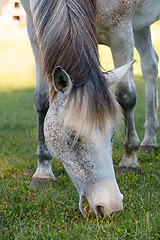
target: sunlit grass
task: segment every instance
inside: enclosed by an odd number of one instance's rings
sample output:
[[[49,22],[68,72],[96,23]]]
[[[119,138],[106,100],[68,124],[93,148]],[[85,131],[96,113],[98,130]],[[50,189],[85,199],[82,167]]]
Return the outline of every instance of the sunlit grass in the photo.
[[[26,87],[35,87],[35,65],[33,56],[29,41],[28,39],[27,32],[23,27],[19,34],[19,40],[15,39],[10,42],[9,40],[1,41],[0,42],[0,91],[7,91],[15,89],[22,89]],[[115,68],[114,67],[110,49],[106,46],[102,45],[99,45],[100,60],[103,68],[107,71]],[[160,38],[159,30],[160,26],[160,21],[155,24],[153,24],[152,29],[153,41],[153,45],[156,46],[156,51],[159,56],[160,50],[160,44],[159,46]],[[134,60],[135,58],[136,62],[134,65],[134,75],[141,75],[140,58],[138,53],[135,48]],[[160,71],[158,76],[160,77]]]
[[[26,70],[10,72],[11,73],[5,72],[1,72],[0,75],[0,92],[9,92],[17,90],[25,89],[28,88],[35,87],[35,71],[34,69],[32,70]]]
[[[35,65],[32,52],[29,41],[27,33],[26,28],[23,28],[19,30],[16,30],[14,38],[10,40],[9,37],[9,33],[8,36],[5,40],[2,40],[0,39],[0,72],[8,72],[21,71],[25,69],[33,69]]]
[[[4,41],[0,41],[0,92],[6,92],[15,90],[28,88],[33,87],[35,87],[35,65],[31,47],[29,41],[27,34],[27,32],[25,28],[23,28],[17,32],[18,36],[13,38],[10,42],[8,38]]]

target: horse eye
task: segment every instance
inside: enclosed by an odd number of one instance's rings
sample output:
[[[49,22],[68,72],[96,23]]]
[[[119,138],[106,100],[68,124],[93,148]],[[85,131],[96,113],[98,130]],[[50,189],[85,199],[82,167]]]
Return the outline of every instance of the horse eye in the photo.
[[[69,136],[72,141],[74,141],[75,137],[75,134],[73,133],[71,134],[69,135],[71,136]]]
[[[81,141],[81,139],[80,138],[76,138],[75,134],[73,132],[70,136],[71,140],[74,141],[75,139],[76,143]]]
[[[74,145],[72,144],[76,145],[76,144],[81,142],[81,139],[80,138],[76,138],[76,137],[75,133],[71,133],[73,134],[68,134],[69,136],[67,143],[69,145]]]

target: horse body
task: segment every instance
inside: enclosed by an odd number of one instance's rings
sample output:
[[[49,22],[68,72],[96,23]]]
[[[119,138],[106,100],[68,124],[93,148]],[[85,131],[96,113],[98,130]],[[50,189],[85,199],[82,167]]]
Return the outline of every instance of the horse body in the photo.
[[[132,22],[133,30],[135,31],[139,31],[149,26],[160,19],[160,5],[158,0],[154,1],[154,5],[152,1],[148,0],[143,0],[145,1],[140,1],[140,8],[138,4],[138,6],[136,10],[135,15],[133,17]]]
[[[122,0],[115,1],[103,0],[99,0],[97,1],[98,13],[98,18],[97,16],[98,25],[102,26],[103,25],[105,30],[108,29],[113,28],[116,26],[118,27],[121,22],[125,19],[133,23],[132,24],[133,30],[136,31],[142,30],[144,27],[149,26],[153,23],[159,20],[160,16],[160,9],[159,2],[158,0],[154,1],[154,5],[151,0],[133,0],[135,1],[128,0],[130,1]]]
[[[144,149],[152,149],[156,147],[156,134],[158,129],[156,84],[158,59],[151,42],[149,25],[160,18],[160,3],[156,0],[152,9],[152,0],[127,0],[111,1],[107,0],[89,1],[84,5],[84,1],[63,0],[55,1],[42,1],[40,4],[38,0],[21,0],[27,14],[27,21],[28,31],[36,62],[36,77],[35,106],[38,114],[39,132],[39,143],[37,151],[38,165],[36,172],[32,178],[31,187],[40,183],[55,180],[51,167],[51,153],[55,158],[60,159],[78,191],[80,196],[79,206],[82,214],[86,215],[83,205],[84,198],[87,198],[91,208],[96,215],[106,216],[123,208],[122,197],[117,184],[112,163],[112,144],[114,121],[117,115],[115,102],[109,90],[109,78],[117,77],[116,72],[106,73],[106,82],[101,72],[98,60],[97,47],[95,37],[95,23],[96,23],[99,42],[108,45],[111,49],[115,67],[119,67],[133,60],[133,50],[135,45],[140,54],[142,63],[142,71],[146,82],[147,108],[144,139],[141,145]],[[117,83],[115,91],[116,98],[122,108],[124,116],[125,128],[124,156],[118,169],[141,170],[137,159],[136,152],[139,146],[139,141],[134,124],[134,109],[136,101],[135,85],[133,79],[133,71],[129,64],[127,73],[122,74],[123,66],[118,73],[123,79]],[[50,93],[50,109],[48,102],[48,91],[47,78],[49,79]],[[96,17],[94,8],[97,3],[97,13]]]

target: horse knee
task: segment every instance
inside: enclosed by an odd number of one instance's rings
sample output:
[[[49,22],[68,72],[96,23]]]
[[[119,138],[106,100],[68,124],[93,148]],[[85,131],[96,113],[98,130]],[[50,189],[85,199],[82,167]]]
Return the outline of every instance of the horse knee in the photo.
[[[158,63],[159,59],[157,53],[155,51],[154,49],[154,51],[151,58],[147,59],[150,61],[142,60],[142,69],[143,75],[146,80],[148,79],[148,76],[150,76],[150,79],[153,79],[153,81],[157,79],[158,71]]]
[[[124,87],[124,89],[119,89],[117,88],[115,92],[115,95],[118,102],[121,106],[124,111],[127,111],[133,109],[135,107],[137,98],[135,90],[131,90],[127,89],[127,91]]]
[[[46,114],[46,111],[47,113],[49,107],[48,94],[46,93],[37,93],[35,90],[35,97],[34,95],[35,101],[35,106],[36,110],[38,113],[42,113]]]

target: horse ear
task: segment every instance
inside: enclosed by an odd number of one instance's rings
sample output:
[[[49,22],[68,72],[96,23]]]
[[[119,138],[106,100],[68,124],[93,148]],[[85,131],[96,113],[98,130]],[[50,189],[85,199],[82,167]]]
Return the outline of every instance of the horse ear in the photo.
[[[123,81],[123,80],[129,69],[133,64],[136,61],[134,60],[120,67],[106,73],[104,73],[105,76],[108,82],[110,88],[113,84],[120,82]]]
[[[62,94],[68,95],[70,91],[71,90],[73,85],[71,80],[68,74],[59,66],[55,68],[53,74],[53,83],[56,91],[59,92],[64,93]]]

